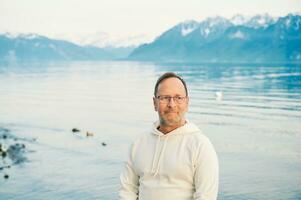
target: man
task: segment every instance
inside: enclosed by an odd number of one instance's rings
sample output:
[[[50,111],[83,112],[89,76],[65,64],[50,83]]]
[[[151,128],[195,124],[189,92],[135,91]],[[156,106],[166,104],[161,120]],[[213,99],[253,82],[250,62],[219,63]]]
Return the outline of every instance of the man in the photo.
[[[134,142],[131,147],[129,156],[124,169],[120,177],[121,185],[119,192],[119,196],[120,200],[213,200],[217,199],[218,185],[218,162],[216,153],[208,138],[202,134],[200,130],[192,123],[185,119],[185,114],[188,110],[189,100],[188,93],[185,81],[180,77],[173,73],[169,72],[162,75],[158,80],[155,86],[153,101],[155,111],[158,113],[159,121],[154,124],[152,130]]]

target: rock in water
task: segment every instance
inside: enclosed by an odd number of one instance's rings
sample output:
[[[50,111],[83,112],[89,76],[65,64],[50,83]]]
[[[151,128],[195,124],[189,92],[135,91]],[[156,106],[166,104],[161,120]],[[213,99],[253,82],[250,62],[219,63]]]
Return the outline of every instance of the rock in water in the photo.
[[[91,137],[94,136],[94,133],[90,132],[87,131],[86,134],[87,137]]]
[[[17,144],[10,145],[8,149],[7,148],[7,153],[9,157],[13,162],[14,164],[18,164],[22,162],[26,161],[26,157],[24,155],[25,150],[25,146],[24,144],[16,143]]]
[[[26,154],[27,153],[26,148],[27,145],[16,141],[33,142],[33,140],[25,138],[20,138],[11,133],[10,129],[5,129],[0,127],[0,161],[2,160],[2,162],[0,162],[0,168],[2,170],[11,166],[23,163],[23,162],[27,161]]]
[[[76,128],[73,128],[72,131],[73,133],[78,132],[80,132],[80,130]]]

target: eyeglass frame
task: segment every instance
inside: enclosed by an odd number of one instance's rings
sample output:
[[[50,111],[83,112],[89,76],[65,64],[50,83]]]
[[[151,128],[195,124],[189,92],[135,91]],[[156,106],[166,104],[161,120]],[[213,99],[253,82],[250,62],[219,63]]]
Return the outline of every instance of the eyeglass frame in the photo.
[[[171,102],[171,99],[173,99],[173,100],[176,104],[180,104],[184,103],[184,100],[187,99],[188,96],[183,96],[185,97],[177,95],[176,96],[160,95],[159,96],[155,96],[155,98],[159,100],[159,102],[167,104]],[[166,98],[164,99],[160,99],[161,97],[165,97]],[[164,102],[165,99],[167,100],[169,101],[165,102]],[[178,101],[180,100],[181,102]]]

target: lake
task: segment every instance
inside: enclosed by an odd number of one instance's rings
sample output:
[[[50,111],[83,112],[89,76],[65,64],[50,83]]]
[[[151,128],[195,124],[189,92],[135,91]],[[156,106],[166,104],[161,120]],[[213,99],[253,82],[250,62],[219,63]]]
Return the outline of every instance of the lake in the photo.
[[[148,130],[157,117],[152,105],[153,89],[157,78],[166,71],[173,71],[182,76],[187,82],[190,98],[190,106],[187,118],[199,126],[210,139],[217,151],[220,164],[219,200],[272,199],[301,199],[301,65],[294,64],[183,64],[140,62],[112,61],[110,62],[46,62],[0,63],[0,142],[6,148],[17,143],[24,145],[18,155],[24,159],[15,159],[4,156],[0,162],[0,199],[26,200],[58,199],[63,200],[76,199],[83,200],[102,199],[106,200],[117,199],[119,176],[131,141]],[[73,128],[81,131],[72,133]],[[94,135],[87,137],[87,132]]]

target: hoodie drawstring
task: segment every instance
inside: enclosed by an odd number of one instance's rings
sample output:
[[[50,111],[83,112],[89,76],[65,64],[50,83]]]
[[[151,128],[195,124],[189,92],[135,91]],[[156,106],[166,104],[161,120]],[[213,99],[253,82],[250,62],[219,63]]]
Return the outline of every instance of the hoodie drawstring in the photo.
[[[162,159],[163,159],[164,154],[166,146],[166,145],[169,135],[167,135],[164,141],[163,147],[160,153],[160,155],[158,159],[158,163],[155,171],[155,168],[154,168],[157,155],[156,157],[156,155],[157,153],[160,140],[160,136],[159,134],[157,141],[156,148],[153,160],[152,168],[151,173],[154,175],[152,176],[156,176],[158,174]]]
[[[157,153],[160,140],[160,134],[157,139],[156,147],[154,155],[153,160],[152,166],[151,173],[154,173],[154,169],[156,157]]]

